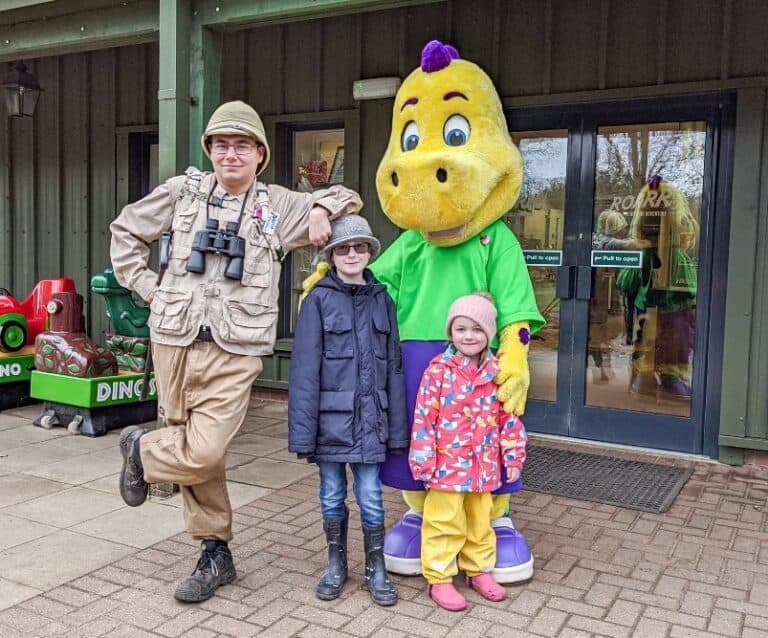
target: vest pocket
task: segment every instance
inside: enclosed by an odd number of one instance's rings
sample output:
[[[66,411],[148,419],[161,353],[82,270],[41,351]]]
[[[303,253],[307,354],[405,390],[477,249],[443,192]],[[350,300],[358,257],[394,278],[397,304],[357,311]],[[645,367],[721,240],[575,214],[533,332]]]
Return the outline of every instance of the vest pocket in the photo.
[[[171,335],[183,335],[188,331],[189,319],[189,308],[192,298],[192,293],[187,291],[158,289],[151,303],[150,327],[154,328],[159,333]]]
[[[175,232],[188,233],[192,228],[198,213],[198,207],[193,205],[190,208],[175,210],[172,227]]]
[[[234,344],[257,345],[271,343],[270,336],[277,317],[277,311],[265,304],[231,299],[225,302],[220,328],[220,333],[225,340]]]
[[[263,287],[264,288],[269,287],[271,283],[271,273],[272,261],[269,249],[259,246],[249,245],[247,249],[243,264],[243,274],[240,282],[245,286]]]

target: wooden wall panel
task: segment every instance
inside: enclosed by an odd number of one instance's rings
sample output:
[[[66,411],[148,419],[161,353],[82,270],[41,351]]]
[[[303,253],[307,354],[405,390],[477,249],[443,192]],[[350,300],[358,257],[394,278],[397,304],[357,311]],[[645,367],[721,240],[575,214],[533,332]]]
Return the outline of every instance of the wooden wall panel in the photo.
[[[35,217],[34,181],[25,178],[26,174],[34,173],[35,161],[34,120],[27,118],[13,118],[11,122],[11,142],[10,149],[14,168],[12,174],[10,207],[15,212],[13,248],[14,254],[13,276],[11,282],[13,292],[22,295],[28,294],[24,284],[28,277],[35,278],[36,272]]]
[[[399,73],[404,78],[420,64],[421,52],[426,43],[434,39],[453,43],[454,38],[450,31],[453,18],[453,2],[408,7],[402,11],[400,22],[400,38],[396,48],[401,54],[399,62]]]
[[[144,118],[147,111],[145,104],[148,98],[157,102],[157,85],[152,93],[148,96],[145,82],[146,76],[146,69],[148,64],[158,65],[156,54],[154,59],[149,62],[146,45],[139,47],[126,47],[117,49],[117,70],[118,74],[117,95],[117,126],[123,126],[138,125],[144,122]]]
[[[649,0],[640,3],[628,2],[610,2],[607,10],[606,48],[603,54],[606,67],[605,78],[606,88],[650,85],[656,82],[659,61],[660,35],[659,12],[661,3],[667,0]],[[595,30],[595,38],[599,37],[599,32]]]
[[[502,12],[500,16],[500,40],[498,80],[497,84],[502,95],[528,95],[542,93],[548,82],[547,73],[547,43],[546,17],[547,5],[545,1],[533,3],[528,0],[509,0],[502,3]]]
[[[284,55],[286,72],[284,76],[285,86],[285,113],[298,113],[319,110],[320,89],[324,71],[334,63],[330,60],[324,65],[322,60],[321,29],[318,21],[308,21],[289,24],[285,29],[285,38]]]
[[[718,79],[720,75],[720,68],[723,21],[723,0],[708,0],[704,2],[697,0],[670,0],[667,12],[666,21],[668,29],[666,37],[666,71],[664,77],[665,82],[675,82]]]
[[[555,93],[593,89],[598,86],[599,68],[599,47],[600,43],[599,30],[602,21],[601,10],[602,3],[591,0],[557,0],[553,5],[551,49],[552,70],[551,75],[551,92]]]
[[[768,46],[766,46],[766,31],[765,26],[768,22],[768,3],[763,0],[739,0],[733,3],[732,36],[729,45],[730,73],[731,77],[742,77],[762,75],[768,73]]]
[[[90,204],[88,213],[89,241],[89,266],[88,279],[110,265],[109,250],[111,237],[109,225],[115,215],[115,192],[116,186],[115,151],[116,144],[114,126],[117,106],[115,96],[115,57],[113,51],[102,51],[93,53],[90,60],[91,77],[99,78],[103,90],[98,93],[90,92],[90,175],[89,182]],[[103,297],[99,295],[92,295],[89,320],[89,332],[100,341],[103,332],[111,329]],[[151,115],[152,109],[147,109],[147,113]]]
[[[35,116],[36,145],[39,150],[34,181],[37,195],[36,217],[37,221],[37,241],[38,278],[54,278],[60,276],[62,272],[63,235],[61,211],[62,140],[63,130],[61,111],[62,82],[61,75],[62,58],[45,58],[38,61],[38,79],[45,92],[39,101]]]
[[[457,2],[452,5],[451,20],[451,43],[457,47],[462,57],[478,63],[495,79],[498,72],[498,53],[499,40],[497,23],[501,12],[501,3],[496,0],[477,0],[473,3]]]
[[[352,82],[357,79],[360,68],[360,61],[358,41],[359,16],[352,15],[325,21],[321,24],[322,44],[322,52],[321,59],[323,64],[317,67],[315,72],[322,78],[320,102],[321,110],[334,110],[354,108],[355,104],[352,95]]]
[[[398,75],[402,73],[399,68],[401,44],[400,39],[400,13],[396,11],[385,11],[362,14],[362,50],[361,54],[362,66],[361,74],[363,78]]]
[[[221,58],[226,61],[221,65],[220,79],[221,85],[221,101],[247,100],[247,92],[246,87],[248,76],[246,72],[246,42],[250,32],[246,31],[227,33],[223,46],[226,52]]]
[[[260,113],[264,115],[280,113],[283,111],[284,97],[284,72],[285,66],[282,52],[284,48],[283,37],[284,26],[276,26],[263,29],[249,31],[245,43],[244,69],[246,80],[245,90],[248,102]],[[225,38],[222,59],[229,62],[228,38]],[[304,45],[303,50],[308,51]]]

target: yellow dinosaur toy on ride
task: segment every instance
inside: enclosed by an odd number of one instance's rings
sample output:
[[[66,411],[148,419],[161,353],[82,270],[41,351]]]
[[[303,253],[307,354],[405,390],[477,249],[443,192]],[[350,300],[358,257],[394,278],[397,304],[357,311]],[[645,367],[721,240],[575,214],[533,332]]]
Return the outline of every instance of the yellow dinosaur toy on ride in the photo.
[[[450,304],[460,296],[481,290],[491,292],[498,310],[499,340],[494,342],[499,357],[498,396],[507,412],[523,415],[530,380],[527,359],[530,336],[543,326],[519,241],[500,218],[515,205],[524,179],[521,154],[511,141],[501,103],[490,78],[476,64],[460,59],[455,48],[432,40],[422,51],[421,65],[406,78],[395,97],[391,137],[376,174],[377,191],[385,214],[405,232],[370,266],[375,275],[386,286],[396,305],[406,379],[409,412],[412,417],[416,392],[424,370],[432,358],[445,349],[445,323]],[[388,570],[404,574],[421,574],[420,537],[424,497],[423,484],[412,479],[405,454],[390,454],[382,468],[381,477],[384,484],[402,489],[410,511],[386,534],[385,549]],[[494,498],[493,523],[497,539],[497,562],[494,574],[498,582],[518,582],[532,577],[533,558],[523,535],[514,528],[508,515],[509,493],[522,487],[521,479],[511,483],[505,482]]]

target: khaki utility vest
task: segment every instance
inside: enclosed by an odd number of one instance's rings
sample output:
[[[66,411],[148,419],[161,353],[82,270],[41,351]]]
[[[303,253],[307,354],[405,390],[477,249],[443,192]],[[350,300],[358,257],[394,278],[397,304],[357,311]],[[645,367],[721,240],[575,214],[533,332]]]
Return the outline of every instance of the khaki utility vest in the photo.
[[[282,252],[275,228],[277,217],[270,207],[268,190],[264,184],[256,181],[247,196],[238,235],[246,240],[242,279],[238,281],[226,278],[223,273],[230,259],[227,255],[205,253],[206,269],[200,274],[185,271],[195,233],[206,228],[207,214],[220,218],[222,227],[225,222],[240,219],[240,205],[226,210],[208,206],[209,197],[216,184],[214,174],[188,168],[183,186],[177,197],[172,224],[172,238],[167,269],[151,303],[150,328],[153,341],[167,345],[186,346],[193,342],[202,327],[209,327],[217,345],[234,354],[265,355],[272,353],[276,335],[279,285]]]

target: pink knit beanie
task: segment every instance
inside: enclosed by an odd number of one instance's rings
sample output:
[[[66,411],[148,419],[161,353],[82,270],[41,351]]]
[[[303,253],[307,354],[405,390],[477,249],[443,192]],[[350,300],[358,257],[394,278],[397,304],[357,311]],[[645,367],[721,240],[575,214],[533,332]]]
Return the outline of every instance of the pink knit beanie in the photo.
[[[491,297],[486,293],[474,293],[459,298],[453,302],[449,310],[446,325],[446,331],[450,339],[451,325],[453,320],[460,316],[466,317],[476,322],[482,329],[486,335],[490,344],[497,332],[496,322],[497,312]]]

